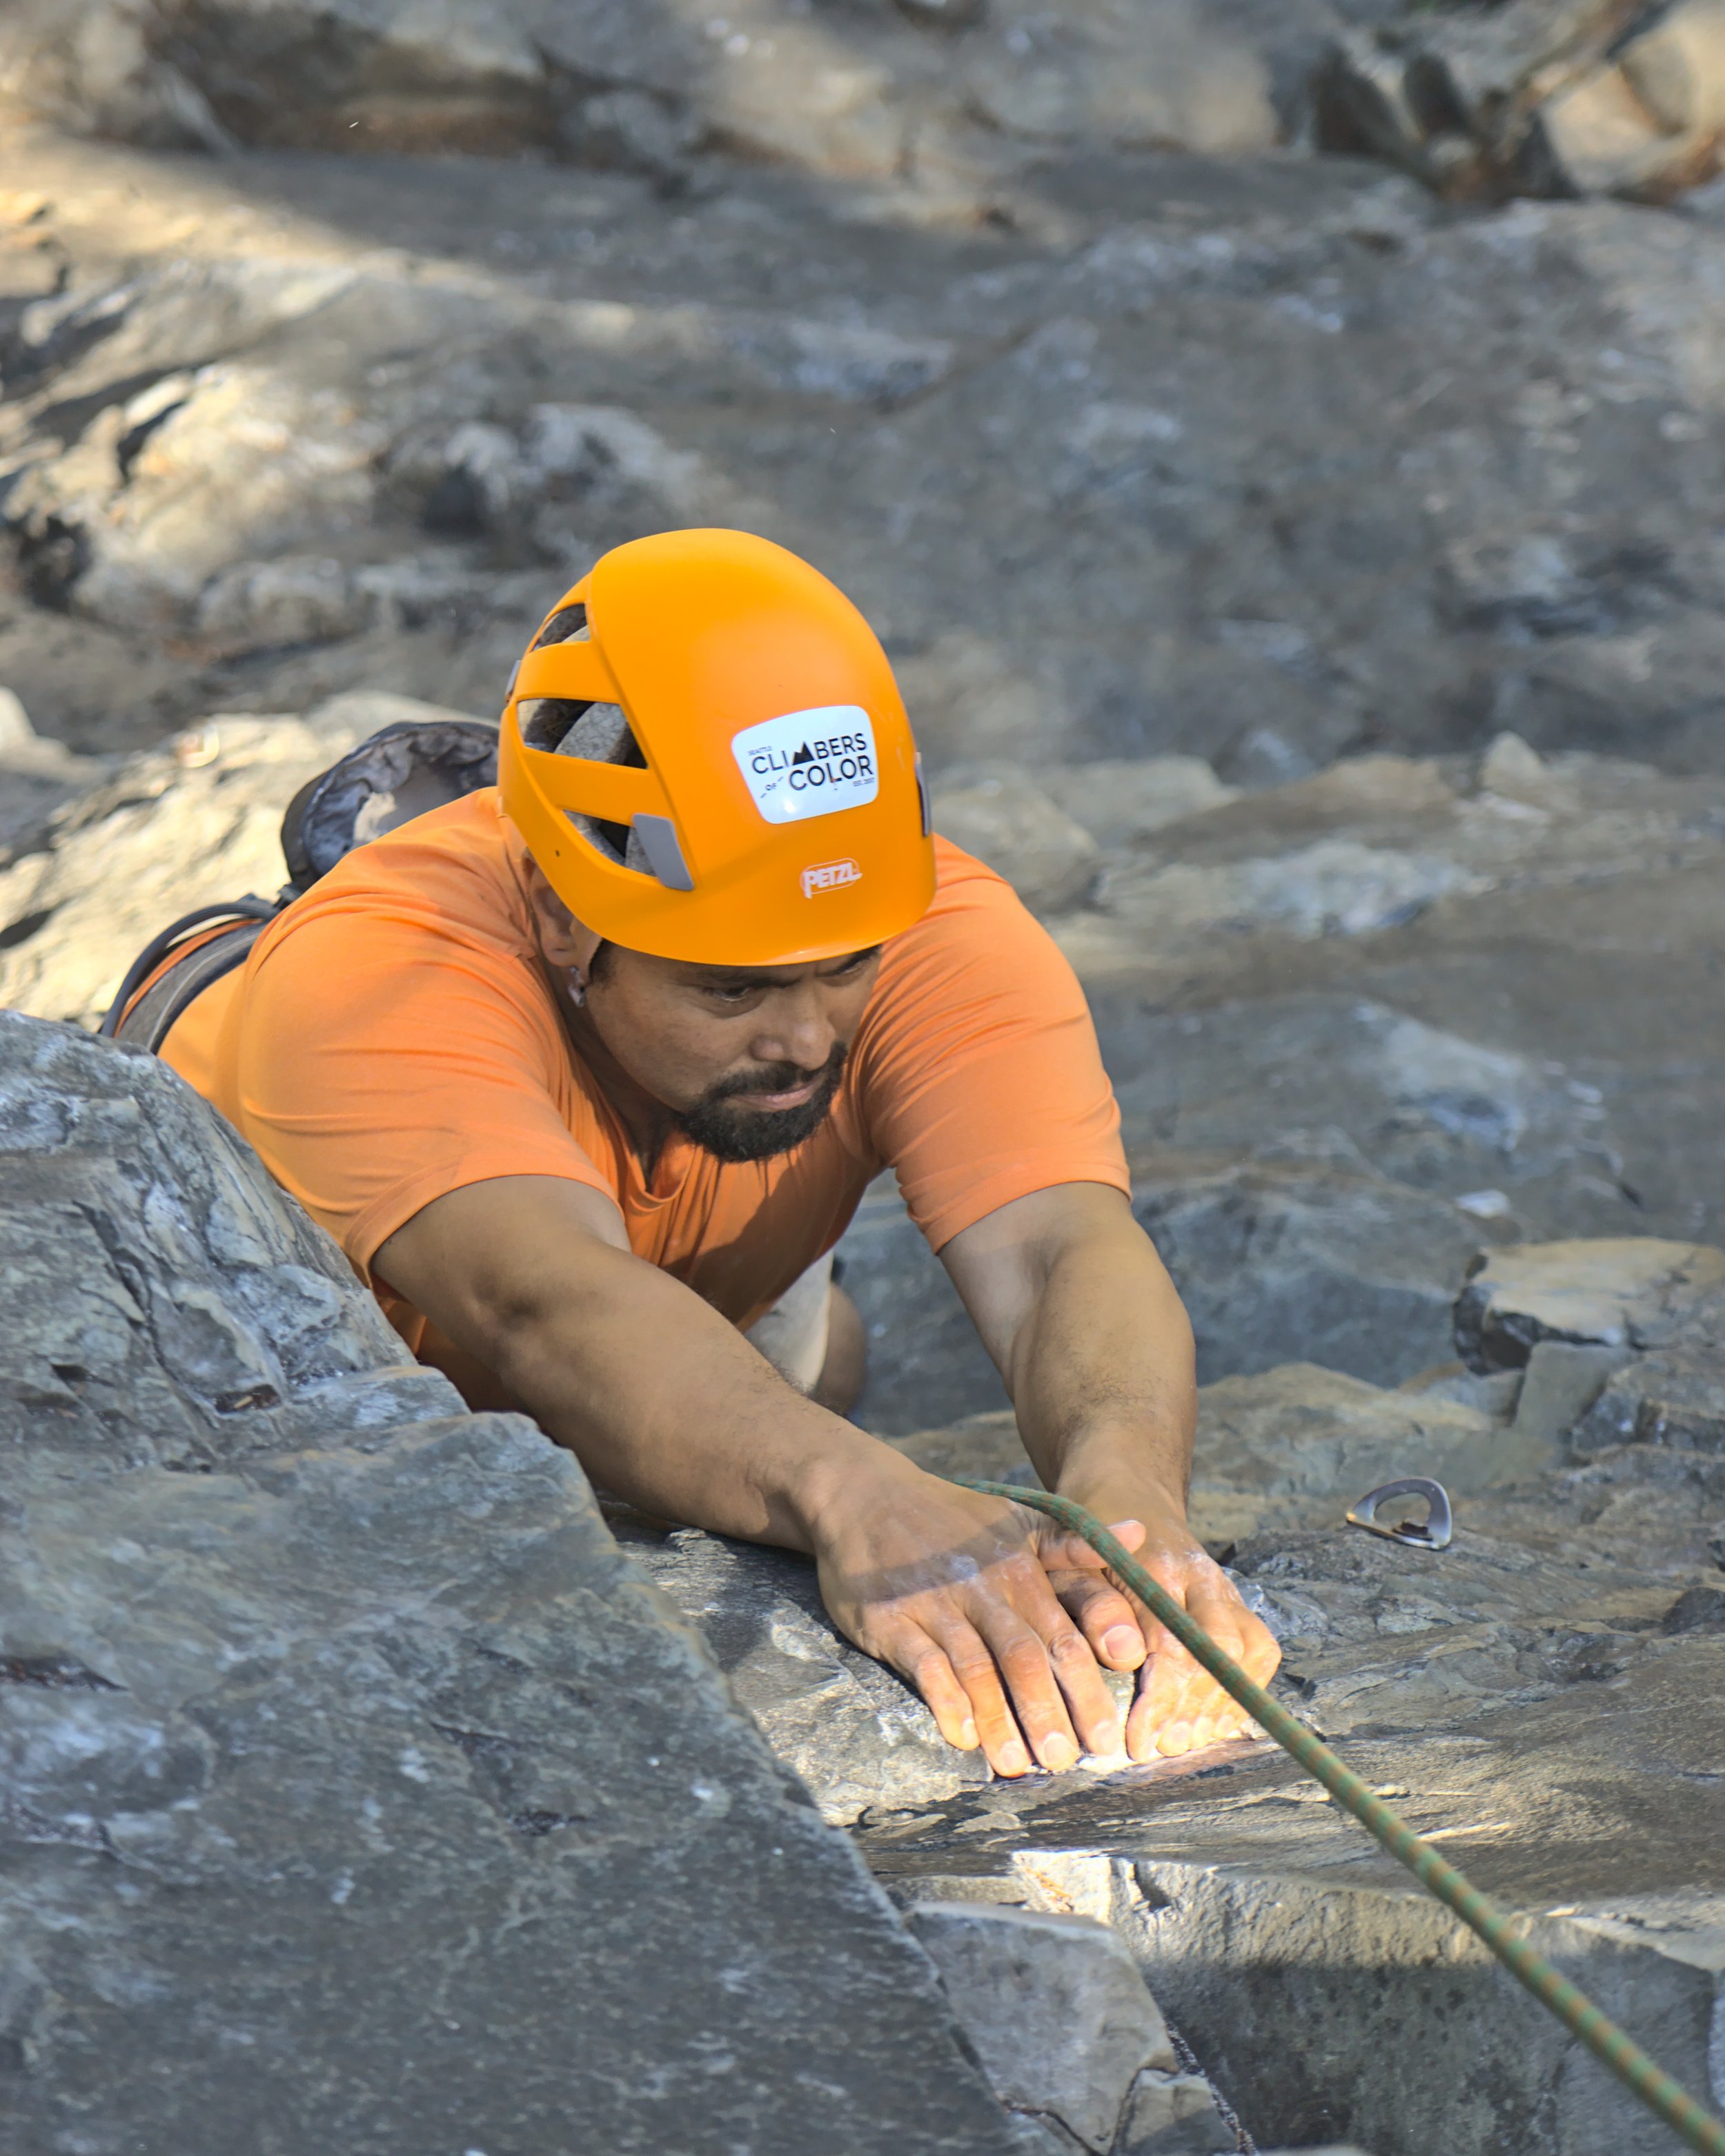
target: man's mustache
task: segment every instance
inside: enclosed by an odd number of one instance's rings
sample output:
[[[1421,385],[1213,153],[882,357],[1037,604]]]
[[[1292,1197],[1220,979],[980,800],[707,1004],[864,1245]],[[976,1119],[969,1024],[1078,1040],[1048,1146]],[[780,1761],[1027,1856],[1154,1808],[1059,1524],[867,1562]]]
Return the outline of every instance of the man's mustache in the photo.
[[[701,1105],[706,1107],[737,1096],[755,1094],[772,1095],[800,1089],[819,1080],[835,1077],[842,1070],[847,1052],[845,1044],[836,1044],[824,1064],[811,1069],[788,1061],[732,1074],[714,1083],[703,1095]]]

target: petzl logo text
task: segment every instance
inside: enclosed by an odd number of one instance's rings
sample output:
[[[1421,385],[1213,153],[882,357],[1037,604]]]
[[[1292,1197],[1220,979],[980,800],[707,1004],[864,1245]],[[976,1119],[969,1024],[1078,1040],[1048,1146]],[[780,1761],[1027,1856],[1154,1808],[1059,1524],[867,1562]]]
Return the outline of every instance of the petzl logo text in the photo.
[[[872,802],[879,791],[876,752],[871,721],[862,707],[845,705],[790,712],[742,730],[732,738],[733,754],[752,800],[764,819],[775,824],[804,821]]]
[[[848,858],[805,867],[801,873],[801,885],[804,898],[811,897],[819,892],[841,888],[860,882],[862,873],[859,864],[853,859]]]

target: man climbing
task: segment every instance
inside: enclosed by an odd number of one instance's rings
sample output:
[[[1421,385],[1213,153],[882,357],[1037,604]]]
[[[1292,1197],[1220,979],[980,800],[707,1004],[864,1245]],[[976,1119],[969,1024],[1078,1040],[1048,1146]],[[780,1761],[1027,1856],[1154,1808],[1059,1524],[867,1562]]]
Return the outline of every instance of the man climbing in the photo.
[[[1178,1753],[1240,1733],[1241,1713],[1075,1545],[1026,1511],[945,1482],[840,1418],[859,1366],[855,1327],[834,1324],[829,1255],[872,1176],[889,1164],[1000,1370],[1038,1473],[1119,1529],[1218,1640],[1261,1679],[1278,1650],[1185,1525],[1194,1398],[1190,1328],[1154,1250],[1132,1216],[1117,1113],[1079,986],[1052,943],[999,878],[930,833],[911,731],[885,654],[855,608],[809,565],[747,534],[696,530],[641,540],[608,553],[552,614],[517,669],[501,725],[498,782],[356,849],[264,931],[244,966],[204,989],[169,1032],[163,1053],[249,1139],[273,1173],[340,1241],[416,1353],[448,1370],[475,1405],[519,1404],[578,1455],[593,1481],[654,1515],[808,1553],[836,1625],[921,1690],[947,1738],[1009,1776],[1116,1747],[1119,1722],[1099,1667],[1143,1670],[1126,1734],[1133,1757]]]

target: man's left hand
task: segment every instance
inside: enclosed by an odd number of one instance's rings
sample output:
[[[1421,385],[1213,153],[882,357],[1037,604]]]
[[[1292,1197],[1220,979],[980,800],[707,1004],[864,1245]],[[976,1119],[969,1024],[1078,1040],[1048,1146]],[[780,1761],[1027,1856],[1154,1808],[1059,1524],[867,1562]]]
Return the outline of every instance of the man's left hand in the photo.
[[[1056,1594],[1105,1668],[1142,1671],[1127,1724],[1126,1748],[1132,1760],[1177,1756],[1255,1732],[1248,1712],[1229,1697],[1138,1600],[1106,1578],[1096,1553],[1074,1537],[1063,1544],[1048,1572]],[[1089,1507],[1100,1518],[1115,1520],[1115,1535],[1224,1651],[1259,1684],[1266,1684],[1280,1664],[1281,1649],[1266,1626],[1245,1607],[1235,1586],[1183,1524],[1140,1505],[1149,1517],[1119,1522],[1124,1506],[1111,1496]]]

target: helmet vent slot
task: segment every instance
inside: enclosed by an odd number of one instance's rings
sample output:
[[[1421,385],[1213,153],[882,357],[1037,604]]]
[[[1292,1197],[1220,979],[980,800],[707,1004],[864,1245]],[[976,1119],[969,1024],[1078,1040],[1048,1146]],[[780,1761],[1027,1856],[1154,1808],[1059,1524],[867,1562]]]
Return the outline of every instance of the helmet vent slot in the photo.
[[[523,737],[531,746],[547,747],[561,757],[644,769],[647,763],[621,707],[609,703],[572,703],[567,700],[542,699],[523,725]],[[638,834],[625,824],[598,819],[572,810],[570,819],[583,837],[609,861],[649,875],[656,872]],[[547,707],[554,707],[556,716],[547,721]],[[556,729],[554,742],[544,737]]]
[[[534,641],[534,649],[564,642],[591,641],[591,631],[585,604],[578,603],[559,609],[550,617]]]
[[[556,753],[610,764],[645,768],[645,758],[639,750],[622,708],[609,703],[590,703],[578,708],[579,716],[557,744]]]
[[[517,711],[524,745],[547,753],[560,751],[571,731],[590,706],[586,701],[555,698],[522,701]]]
[[[575,810],[565,811],[578,834],[609,863],[653,877],[655,873],[638,833],[629,827],[593,819]]]

